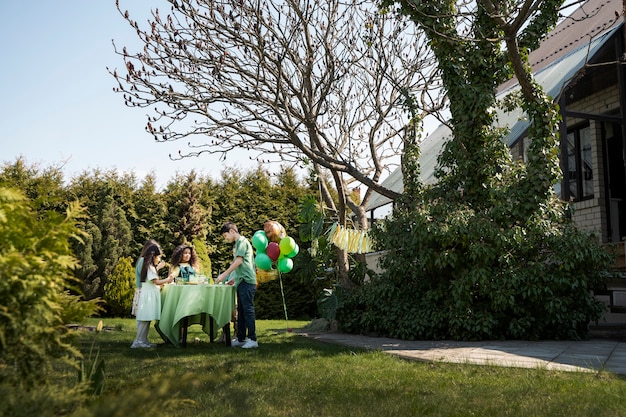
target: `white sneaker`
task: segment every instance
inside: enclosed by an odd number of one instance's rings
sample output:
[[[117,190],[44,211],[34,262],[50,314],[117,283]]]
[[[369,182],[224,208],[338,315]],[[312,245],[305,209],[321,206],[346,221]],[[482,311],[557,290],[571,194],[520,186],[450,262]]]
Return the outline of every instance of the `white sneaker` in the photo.
[[[243,341],[239,341],[237,338],[233,338],[231,342],[231,347],[242,347],[251,339],[247,338]]]
[[[157,344],[153,344],[148,342],[139,341],[135,341],[131,346],[131,348],[135,349],[136,348],[155,348]]]
[[[245,344],[242,344],[244,345],[240,347],[243,349],[258,348],[258,342],[254,340],[248,339]]]

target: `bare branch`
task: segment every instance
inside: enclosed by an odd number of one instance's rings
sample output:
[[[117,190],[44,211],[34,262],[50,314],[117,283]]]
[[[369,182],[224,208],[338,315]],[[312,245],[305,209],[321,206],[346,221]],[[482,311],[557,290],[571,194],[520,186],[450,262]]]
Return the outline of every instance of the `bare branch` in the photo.
[[[155,9],[147,26],[143,28],[118,6],[120,13],[136,31],[144,46],[142,51],[131,53],[114,45],[116,52],[123,57],[125,71],[111,70],[128,106],[150,110],[146,129],[158,141],[171,141],[189,137],[189,151],[180,153],[179,158],[207,153],[227,154],[241,148],[250,151],[262,162],[290,162],[313,161],[316,165],[337,173],[342,182],[357,182],[393,199],[397,194],[380,186],[381,175],[396,162],[403,148],[403,129],[410,116],[402,105],[410,94],[416,96],[421,116],[438,111],[445,104],[432,54],[415,27],[394,13],[381,14],[371,2],[331,0],[296,1],[242,0],[172,0],[169,15]]]

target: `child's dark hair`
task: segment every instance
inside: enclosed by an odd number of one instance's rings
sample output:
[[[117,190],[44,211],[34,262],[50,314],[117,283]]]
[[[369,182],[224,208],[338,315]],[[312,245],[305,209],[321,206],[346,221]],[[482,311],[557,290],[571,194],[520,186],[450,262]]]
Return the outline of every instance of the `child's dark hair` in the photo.
[[[152,246],[156,245],[157,246],[160,248],[160,247],[159,243],[155,240],[154,239],[150,239],[146,241],[142,249],[142,251],[140,255],[140,257],[143,257],[148,249]]]
[[[138,260],[137,261],[136,266],[139,261],[139,259],[144,258],[145,255],[147,250],[152,246],[155,245],[159,247],[160,249],[160,247],[159,243],[155,240],[154,239],[150,239],[146,241],[143,247],[140,255]]]
[[[140,278],[141,282],[146,282],[148,268],[152,265],[155,257],[162,254],[160,247],[156,244],[151,245],[145,250],[143,258],[143,263],[141,271]]]
[[[226,222],[222,227],[220,233],[221,234],[230,232],[230,230],[234,230],[237,234],[238,232],[239,234],[237,226],[232,222]]]
[[[195,250],[192,246],[183,244],[176,247],[173,252],[171,260],[171,266],[177,266],[180,264],[184,250],[189,248],[191,256],[189,263],[196,271],[199,267],[199,259]]]

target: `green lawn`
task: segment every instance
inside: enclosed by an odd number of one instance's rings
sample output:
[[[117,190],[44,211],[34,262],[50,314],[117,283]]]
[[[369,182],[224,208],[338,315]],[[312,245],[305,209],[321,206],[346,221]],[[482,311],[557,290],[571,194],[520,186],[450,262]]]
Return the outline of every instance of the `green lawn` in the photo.
[[[97,334],[96,343],[106,362],[106,378],[104,394],[90,403],[91,415],[112,416],[334,416],[569,416],[626,416],[626,380],[607,373],[576,373],[529,369],[406,361],[380,352],[363,351],[341,346],[320,343],[286,331],[286,321],[258,321],[259,348],[251,350],[228,348],[221,344],[210,344],[198,325],[190,327],[188,347],[176,348],[162,344],[153,349],[137,350],[129,348],[135,334],[135,321],[130,319],[104,319],[104,325],[109,329]],[[95,332],[77,331],[75,342],[86,355],[89,351]],[[59,365],[57,369],[59,383],[74,383],[76,371]],[[289,321],[289,327],[302,328],[308,322]],[[161,343],[158,334],[151,328],[150,341]],[[95,325],[98,320],[91,320],[88,324]]]

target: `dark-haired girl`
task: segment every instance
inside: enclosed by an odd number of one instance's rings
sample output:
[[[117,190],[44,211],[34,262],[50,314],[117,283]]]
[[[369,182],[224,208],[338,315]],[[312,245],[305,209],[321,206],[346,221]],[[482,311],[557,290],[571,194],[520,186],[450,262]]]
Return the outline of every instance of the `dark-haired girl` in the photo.
[[[141,279],[141,271],[143,264],[143,260],[147,250],[154,245],[160,247],[159,243],[155,239],[151,239],[146,241],[143,247],[140,255],[136,263],[135,270],[135,292],[131,312],[131,316],[136,316],[137,308],[139,300],[141,289],[142,284]],[[163,261],[161,261],[156,267],[157,272],[167,264]]]
[[[169,276],[174,279],[181,278],[187,283],[192,282],[197,282],[198,275],[200,272],[200,268],[199,259],[196,252],[192,246],[186,245],[179,245],[174,250],[172,255],[171,264],[169,272]]]
[[[150,246],[145,250],[140,275],[142,286],[136,313],[137,325],[137,334],[136,338],[130,348],[149,348],[157,346],[148,342],[148,334],[151,320],[160,320],[161,304],[160,285],[172,282],[172,278],[159,279],[156,267],[161,261],[162,252],[159,246],[155,244]]]

